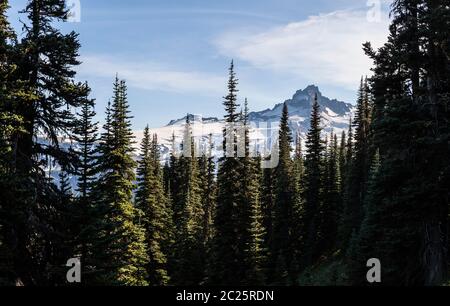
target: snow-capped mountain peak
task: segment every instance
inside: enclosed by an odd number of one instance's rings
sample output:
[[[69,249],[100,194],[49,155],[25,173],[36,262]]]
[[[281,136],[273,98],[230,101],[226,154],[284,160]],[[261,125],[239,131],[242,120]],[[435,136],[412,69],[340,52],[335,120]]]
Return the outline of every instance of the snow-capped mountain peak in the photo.
[[[278,124],[280,120],[284,102],[287,103],[290,117],[290,126],[294,135],[299,134],[301,138],[305,139],[305,136],[310,126],[310,117],[315,96],[317,95],[319,104],[321,108],[322,124],[325,133],[335,132],[339,135],[342,131],[348,129],[349,120],[354,110],[354,106],[348,103],[335,99],[331,99],[323,95],[317,85],[309,85],[304,90],[299,90],[289,99],[282,103],[276,104],[272,109],[268,109],[258,112],[251,112],[249,116],[251,127],[250,137],[252,141],[260,141],[270,145],[273,141],[273,137],[277,135]],[[200,141],[206,142],[209,135],[212,135],[213,142],[219,147],[222,142],[224,121],[215,117],[208,117],[204,118],[198,115],[189,114],[179,119],[170,121],[168,125],[160,128],[152,129],[151,132],[157,134],[161,144],[162,158],[167,158],[172,144],[172,136],[175,135],[177,142],[181,142],[184,132],[184,128],[187,117],[193,128],[193,135]],[[142,136],[142,132],[136,132],[138,144]]]

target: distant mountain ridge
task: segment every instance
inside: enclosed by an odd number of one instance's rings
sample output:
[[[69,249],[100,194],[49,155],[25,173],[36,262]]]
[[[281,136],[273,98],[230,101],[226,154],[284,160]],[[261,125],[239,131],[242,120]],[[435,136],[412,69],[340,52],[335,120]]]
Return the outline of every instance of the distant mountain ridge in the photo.
[[[272,109],[268,109],[261,111],[249,113],[249,118],[251,122],[257,125],[268,122],[275,124],[280,120],[284,102],[288,105],[290,120],[290,126],[294,133],[298,132],[303,135],[309,128],[310,121],[310,116],[315,95],[317,94],[319,104],[321,108],[322,122],[325,132],[331,132],[331,129],[338,133],[343,129],[348,129],[350,117],[354,110],[354,105],[324,96],[316,85],[308,85],[304,90],[299,90],[289,99],[282,103],[276,104]],[[223,121],[215,117],[202,118],[195,115],[189,114],[180,119],[172,120],[167,126],[173,126],[185,123],[188,116],[191,122],[198,122],[201,120],[204,125],[221,122]]]
[[[352,104],[344,102],[334,99],[332,100],[327,97],[323,96],[318,87],[314,85],[310,85],[303,90],[298,90],[291,99],[286,100],[284,103],[280,103],[274,106],[274,108],[258,112],[254,112],[250,113],[250,120],[273,119],[280,119],[283,106],[286,102],[290,111],[290,116],[301,114],[302,115],[309,115],[304,111],[311,111],[315,96],[317,93],[319,104],[323,110],[327,108],[334,112],[336,115],[344,116],[352,111]]]

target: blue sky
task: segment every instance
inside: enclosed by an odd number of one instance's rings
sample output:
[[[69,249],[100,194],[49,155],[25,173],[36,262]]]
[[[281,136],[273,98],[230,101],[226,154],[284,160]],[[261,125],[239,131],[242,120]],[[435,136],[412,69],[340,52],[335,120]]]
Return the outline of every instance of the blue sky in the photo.
[[[80,0],[81,8],[80,22],[67,23],[59,25],[64,31],[73,30],[79,33],[81,45],[80,56],[83,63],[78,69],[78,80],[87,80],[92,88],[92,97],[96,99],[100,122],[106,104],[112,93],[111,87],[116,72],[128,82],[131,109],[134,116],[133,129],[141,130],[147,123],[152,127],[164,126],[172,119],[180,118],[189,112],[206,116],[223,116],[222,97],[226,92],[227,67],[234,57],[240,84],[240,100],[248,97],[251,109],[258,110],[266,109],[291,97],[296,91],[314,83],[329,97],[353,103],[360,76],[369,73],[370,62],[363,54],[360,47],[364,41],[370,41],[379,47],[386,39],[388,22],[387,9],[389,0],[213,0]],[[16,13],[25,6],[26,0],[11,0],[10,18],[15,28],[20,30],[19,18],[26,18]]]

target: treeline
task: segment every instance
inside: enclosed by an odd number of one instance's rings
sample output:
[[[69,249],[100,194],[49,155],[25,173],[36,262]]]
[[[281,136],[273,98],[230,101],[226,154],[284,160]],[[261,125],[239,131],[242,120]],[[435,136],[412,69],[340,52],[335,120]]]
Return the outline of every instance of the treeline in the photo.
[[[394,0],[389,41],[377,51],[366,43],[363,50],[375,61],[374,76],[361,80],[355,112],[348,133],[326,135],[322,133],[319,100],[315,97],[310,120],[311,126],[304,142],[289,129],[289,109],[284,106],[280,124],[277,153],[279,161],[275,168],[262,168],[260,164],[271,158],[250,153],[248,104],[239,105],[237,77],[232,63],[229,70],[228,92],[225,98],[224,156],[217,161],[212,155],[212,140],[199,153],[192,136],[192,128],[188,115],[180,154],[173,152],[165,165],[161,165],[157,138],[146,127],[136,162],[126,82],[116,77],[113,88],[113,97],[106,110],[104,126],[99,130],[88,84],[74,81],[79,45],[76,33],[63,34],[54,26],[68,17],[62,0],[30,0],[24,11],[29,21],[24,24],[24,36],[19,40],[9,25],[6,15],[7,1],[2,1],[0,8],[0,189],[0,285],[66,285],[67,259],[81,258],[82,285],[297,285],[312,282],[322,265],[338,266],[327,282],[339,285],[366,285],[367,259],[378,258],[382,265],[382,285],[438,285],[444,283],[448,273],[449,141],[449,5],[445,0]],[[60,168],[58,181],[48,176],[45,169]],[[59,143],[68,139],[74,142],[70,149],[64,149]],[[68,176],[76,176],[78,183],[73,191]],[[233,127],[245,126],[243,135]]]

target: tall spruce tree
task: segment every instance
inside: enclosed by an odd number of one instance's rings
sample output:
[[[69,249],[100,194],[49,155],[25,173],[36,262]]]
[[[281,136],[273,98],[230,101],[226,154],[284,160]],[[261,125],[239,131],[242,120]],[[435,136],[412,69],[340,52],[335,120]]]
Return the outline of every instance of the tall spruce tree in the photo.
[[[148,126],[144,129],[144,136],[142,140],[140,154],[137,171],[137,176],[136,207],[140,209],[139,223],[143,226],[146,231],[146,239],[149,262],[147,266],[148,282],[151,285],[158,286],[167,285],[170,279],[167,270],[167,255],[164,247],[167,243],[166,239],[170,237],[170,228],[166,228],[170,224],[171,214],[167,211],[168,202],[165,196],[160,168],[159,161],[154,159],[159,156],[153,145],[154,141],[151,137]]]
[[[305,251],[302,262],[302,267],[310,266],[317,259],[318,255],[319,230],[320,222],[320,212],[323,184],[322,177],[323,165],[324,145],[321,136],[321,123],[320,108],[317,95],[315,96],[311,116],[311,126],[307,134],[306,147],[305,174],[305,211],[304,215],[305,231]]]
[[[370,105],[367,80],[361,78],[361,82],[359,90],[356,111],[353,123],[355,130],[353,149],[354,154],[347,174],[344,215],[343,218],[343,234],[344,242],[351,238],[352,233],[357,233],[363,217],[363,206],[364,196],[366,192],[366,187],[370,163],[369,149]]]
[[[64,1],[29,0],[23,12],[28,19],[24,24],[23,38],[17,47],[16,57],[17,61],[15,74],[21,88],[14,107],[14,114],[23,121],[23,133],[16,133],[14,140],[14,185],[10,188],[17,197],[7,200],[6,205],[16,209],[8,218],[12,222],[5,228],[7,241],[14,242],[13,251],[13,260],[18,281],[24,284],[51,284],[53,278],[66,279],[64,274],[56,276],[46,271],[47,267],[42,262],[55,262],[55,251],[51,249],[55,244],[51,241],[57,234],[59,224],[46,212],[59,210],[57,203],[58,192],[53,182],[45,178],[43,169],[48,161],[55,162],[69,171],[73,171],[74,156],[60,146],[60,140],[70,135],[73,126],[74,118],[72,110],[80,105],[80,101],[85,95],[86,88],[83,84],[75,82],[75,66],[80,65],[77,60],[79,45],[76,33],[62,34],[55,26],[57,21],[66,21],[68,14]],[[37,136],[46,141],[36,141]]]
[[[96,114],[94,108],[95,100],[91,99],[86,96],[82,102],[80,111],[78,112],[73,133],[73,140],[78,144],[72,152],[78,156],[78,161],[76,165],[75,174],[77,177],[77,186],[76,190],[78,195],[75,201],[76,209],[73,209],[73,218],[76,225],[75,234],[76,245],[73,251],[75,256],[80,256],[82,263],[83,274],[89,274],[91,265],[90,259],[92,254],[91,252],[93,232],[95,228],[94,224],[96,215],[93,206],[95,199],[93,192],[95,187],[97,171],[96,169],[97,155],[96,143],[98,139],[98,130],[97,123],[93,121]],[[89,89],[86,93],[88,95]]]
[[[239,202],[238,215],[239,222],[238,227],[238,250],[237,259],[241,260],[242,270],[236,271],[241,279],[240,285],[261,285],[265,284],[265,273],[264,268],[266,257],[263,242],[265,232],[262,226],[262,218],[260,200],[260,175],[258,159],[250,156],[250,134],[249,112],[247,100],[245,98],[244,111],[242,121],[244,132],[244,145],[245,157],[241,158],[241,165],[242,169],[239,179],[241,182],[241,198]]]
[[[164,193],[164,204],[162,207],[162,222],[164,229],[161,234],[161,251],[165,254],[167,259],[166,268],[169,278],[172,274],[171,267],[171,256],[173,252],[175,240],[175,227],[173,217],[173,212],[170,192],[168,193]],[[158,134],[153,134],[152,140],[150,148],[150,159],[153,163],[154,174],[158,179],[163,189],[164,187],[164,173],[161,167],[161,161],[160,146],[158,142]]]
[[[301,258],[304,251],[304,242],[305,238],[304,227],[304,215],[305,201],[304,197],[305,185],[305,164],[301,135],[297,132],[295,151],[293,162],[293,170],[294,192],[292,220],[292,241],[294,253],[293,263],[292,265],[297,271],[300,267]]]
[[[234,63],[232,62],[229,69],[228,94],[224,99],[224,103],[226,113],[224,117],[225,121],[223,148],[225,153],[224,157],[220,158],[217,179],[217,185],[218,189],[216,213],[214,219],[215,235],[213,243],[213,250],[211,267],[213,267],[208,282],[215,285],[238,284],[241,280],[235,271],[239,271],[239,267],[240,263],[236,261],[237,244],[238,240],[236,228],[237,221],[237,209],[240,205],[240,181],[236,179],[240,176],[240,162],[237,156],[237,133],[236,129],[239,119],[237,96],[238,88],[237,90],[238,81],[234,69]]]
[[[186,118],[185,134],[183,141],[183,153],[180,159],[179,169],[181,173],[178,189],[180,202],[179,204],[180,213],[179,220],[174,221],[178,224],[176,240],[176,251],[174,280],[176,284],[183,285],[197,285],[201,283],[204,278],[205,266],[203,255],[205,250],[202,238],[203,230],[203,220],[204,214],[201,197],[202,196],[199,175],[199,169],[195,144],[189,115]]]
[[[347,167],[346,158],[346,136],[347,138],[345,131],[342,131],[338,153],[339,172],[341,177],[341,181],[340,190],[341,198],[343,198],[345,188],[346,176],[346,165]]]
[[[305,172],[304,165],[304,154],[302,145],[302,141],[301,137],[299,133],[297,133],[295,146],[294,163],[294,172],[295,184],[296,192],[297,196],[301,195],[302,192],[301,192],[304,188],[304,176]]]
[[[292,146],[292,136],[289,124],[288,104],[284,103],[280,122],[279,139],[279,163],[275,170],[276,180],[275,199],[273,229],[273,234],[271,244],[271,248],[272,261],[275,265],[275,270],[278,275],[274,275],[274,279],[276,283],[283,282],[291,283],[289,279],[284,279],[283,275],[287,272],[290,278],[294,279],[295,269],[291,265],[293,261],[293,257],[294,251],[292,242],[293,238],[292,227],[294,222],[293,217],[295,198],[295,189],[293,177],[293,162],[291,158]],[[278,266],[281,262],[287,270],[283,272],[282,267]]]
[[[330,141],[326,157],[323,175],[323,182],[324,186],[323,191],[323,200],[321,204],[320,232],[321,234],[319,248],[319,253],[322,254],[333,251],[336,245],[338,234],[339,212],[342,205],[340,190],[341,181],[340,177],[338,161],[338,153],[337,136],[332,132],[330,137]]]
[[[199,175],[202,193],[203,219],[203,236],[202,240],[208,252],[210,251],[211,244],[214,232],[213,225],[213,219],[216,202],[216,193],[217,189],[216,186],[215,173],[216,167],[212,150],[214,146],[212,135],[211,133],[208,138],[208,144],[199,161]]]
[[[354,233],[351,229],[351,225],[347,222],[349,218],[348,216],[352,214],[352,212],[347,210],[346,208],[348,201],[349,190],[351,187],[350,182],[354,153],[354,139],[353,130],[352,117],[350,117],[349,122],[349,128],[347,136],[346,143],[341,139],[341,152],[345,154],[345,157],[341,157],[341,165],[343,168],[341,173],[342,179],[342,186],[341,190],[342,194],[343,204],[338,232],[338,241],[340,248],[344,250],[348,247],[348,243]]]
[[[100,284],[135,285],[146,285],[148,276],[146,269],[148,262],[148,256],[145,241],[145,230],[136,221],[137,210],[132,202],[135,161],[133,159],[133,137],[130,120],[125,82],[120,80],[116,77],[114,88],[114,98],[105,126],[105,130],[102,136],[100,149],[101,155],[99,162],[100,177],[96,191],[99,195],[95,203],[97,212],[103,214],[97,225],[96,244],[93,251],[97,275],[93,282]]]

